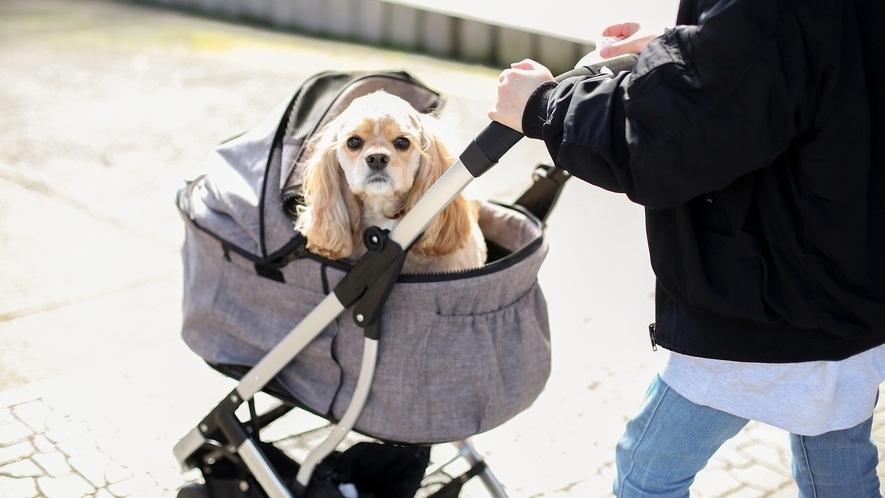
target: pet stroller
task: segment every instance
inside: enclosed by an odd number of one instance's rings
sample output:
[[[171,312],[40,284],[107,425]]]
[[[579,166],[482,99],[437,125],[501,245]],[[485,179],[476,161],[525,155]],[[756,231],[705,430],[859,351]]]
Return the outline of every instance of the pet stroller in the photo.
[[[204,481],[181,488],[178,497],[264,497],[340,498],[457,497],[465,481],[477,475],[493,497],[507,497],[501,485],[469,442],[469,437],[496,427],[528,407],[542,391],[550,370],[550,348],[546,304],[535,276],[547,252],[543,225],[568,177],[563,170],[540,164],[531,187],[512,205],[482,203],[479,221],[488,245],[488,262],[481,268],[448,274],[400,275],[407,250],[428,224],[466,185],[496,163],[522,135],[495,122],[477,136],[451,168],[391,232],[371,228],[363,235],[368,253],[352,266],[307,252],[304,238],[292,229],[302,174],[296,166],[307,139],[357,97],[382,89],[405,99],[421,112],[438,112],[442,102],[439,94],[405,72],[355,73],[325,72],[306,80],[287,104],[274,111],[262,125],[219,146],[206,173],[178,192],[178,206],[186,223],[183,337],[188,346],[219,372],[239,380],[236,388],[173,448],[184,470],[199,469]],[[297,410],[317,415],[329,423],[314,429],[264,442],[261,436]],[[429,466],[431,445],[452,442],[467,469],[452,475],[448,461]],[[278,403],[260,414],[255,402],[258,392],[268,393]]]

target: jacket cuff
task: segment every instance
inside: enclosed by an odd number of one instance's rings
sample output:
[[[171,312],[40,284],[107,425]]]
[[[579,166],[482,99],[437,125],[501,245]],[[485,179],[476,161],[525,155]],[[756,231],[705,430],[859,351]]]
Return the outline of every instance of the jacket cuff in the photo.
[[[522,127],[524,136],[535,139],[541,139],[542,135],[543,127],[546,122],[548,117],[547,104],[552,93],[558,84],[557,82],[552,80],[544,83],[534,90],[527,103],[522,118]]]

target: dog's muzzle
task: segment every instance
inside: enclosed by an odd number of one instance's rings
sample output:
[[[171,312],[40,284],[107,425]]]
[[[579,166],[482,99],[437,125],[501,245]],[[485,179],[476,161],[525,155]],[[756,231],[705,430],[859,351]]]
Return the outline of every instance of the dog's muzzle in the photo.
[[[381,170],[385,168],[390,162],[390,156],[385,153],[370,153],[365,156],[365,161],[368,167],[373,170]]]

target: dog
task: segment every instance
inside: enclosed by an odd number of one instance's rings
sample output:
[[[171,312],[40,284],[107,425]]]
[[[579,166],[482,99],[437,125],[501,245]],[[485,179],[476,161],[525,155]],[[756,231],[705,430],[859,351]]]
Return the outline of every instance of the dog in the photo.
[[[362,239],[363,230],[371,226],[391,230],[455,161],[433,129],[436,123],[433,117],[418,112],[401,98],[381,90],[355,99],[313,138],[301,163],[303,178],[301,192],[304,202],[299,208],[295,228],[307,238],[307,249],[326,258],[356,260],[366,251]],[[478,205],[460,193],[429,225],[422,236],[409,250],[402,273],[441,273],[481,267],[487,258],[486,245],[478,224]]]

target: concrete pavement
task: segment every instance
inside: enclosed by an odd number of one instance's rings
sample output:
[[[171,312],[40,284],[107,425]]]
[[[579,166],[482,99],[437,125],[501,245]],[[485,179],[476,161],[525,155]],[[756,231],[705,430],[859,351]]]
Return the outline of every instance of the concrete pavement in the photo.
[[[174,496],[177,488],[197,475],[179,473],[171,448],[234,385],[205,366],[179,339],[181,288],[180,248],[184,229],[172,202],[177,183],[201,174],[203,157],[218,142],[251,127],[310,75],[326,69],[407,69],[449,98],[444,121],[456,151],[486,125],[485,112],[493,98],[498,69],[254,28],[130,4],[89,0],[6,0],[0,4],[0,284],[0,497]],[[664,355],[650,350],[644,329],[652,319],[653,280],[644,243],[642,210],[621,197],[575,182],[569,185],[549,223],[550,254],[539,276],[549,303],[555,366],[547,388],[533,407],[497,429],[476,437],[474,441],[513,498],[610,497],[614,445],[627,418],[637,410],[646,386]],[[790,476],[786,433],[754,423],[719,451],[692,489],[696,497],[785,497],[797,494]],[[529,183],[532,166],[548,159],[540,144],[524,141],[469,189],[473,195],[510,202]],[[879,441],[885,441],[881,407],[874,420]],[[480,485],[470,482],[463,496],[484,496]]]

